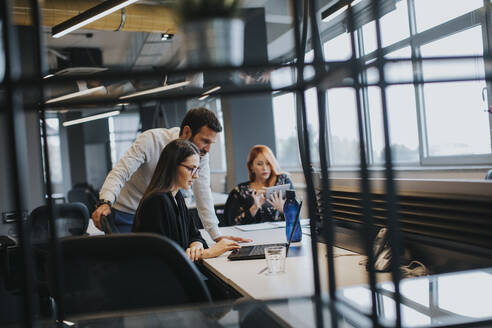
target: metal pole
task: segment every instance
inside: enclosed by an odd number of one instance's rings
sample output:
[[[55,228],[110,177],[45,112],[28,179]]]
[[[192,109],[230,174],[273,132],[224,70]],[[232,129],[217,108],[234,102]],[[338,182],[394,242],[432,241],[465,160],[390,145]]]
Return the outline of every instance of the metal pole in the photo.
[[[388,222],[391,248],[392,255],[391,262],[392,279],[395,291],[395,302],[396,320],[395,324],[397,328],[401,327],[401,299],[399,281],[400,283],[400,261],[401,241],[400,226],[396,193],[396,189],[394,181],[394,174],[392,162],[391,141],[390,142],[388,113],[386,93],[386,84],[384,68],[385,60],[381,50],[382,46],[381,35],[381,29],[379,15],[381,12],[380,0],[374,0],[373,13],[375,15],[377,47],[377,59],[376,59],[380,80],[378,84],[380,88],[381,94],[383,126],[385,145],[385,169],[386,197],[388,212],[389,224]]]
[[[315,206],[316,197],[312,179],[311,160],[309,144],[309,133],[308,135],[304,88],[300,88],[296,93],[297,117],[297,124],[299,143],[301,151],[301,161],[307,186],[310,223],[314,286],[314,294],[316,327],[320,328],[324,326],[322,307],[320,279],[318,259],[317,240],[317,234],[316,229],[317,221],[316,204]],[[299,38],[300,32],[298,24],[299,14],[299,7],[298,0],[293,0],[294,23],[297,67],[297,83],[299,87],[303,84],[304,76],[304,57],[305,43],[307,35],[307,20],[309,1],[304,0],[303,17],[303,39],[302,48]]]
[[[330,315],[332,327],[338,327],[338,316],[334,305],[337,299],[336,290],[336,283],[334,257],[333,249],[335,236],[332,214],[331,182],[329,178],[328,161],[327,133],[326,96],[326,92],[317,87],[318,114],[319,124],[319,146],[321,177],[321,193],[323,216],[323,232],[326,236],[327,244],[327,260],[328,282],[330,299],[331,317]],[[318,74],[326,72],[323,53],[317,19],[314,0],[311,0],[309,8],[311,27],[311,38],[314,55],[314,69]]]
[[[362,71],[356,57],[357,52],[356,48],[354,15],[352,6],[349,3],[348,14],[348,24],[351,37],[351,43],[352,55],[350,60],[352,77],[355,89],[356,96],[358,132],[359,134],[360,172],[360,179],[362,195],[362,203],[365,251],[367,255],[368,277],[371,294],[371,320],[374,327],[378,327],[376,290],[376,283],[374,265],[373,243],[374,233],[374,225],[373,221],[371,193],[369,178],[368,165],[365,142],[365,138],[363,112],[360,95],[361,94],[360,75]]]
[[[13,178],[11,189],[13,195],[17,217],[17,229],[18,243],[21,247],[20,258],[20,263],[24,264],[24,270],[19,272],[21,279],[23,295],[23,311],[24,325],[27,327],[33,327],[35,322],[35,297],[34,267],[32,261],[32,255],[31,242],[29,232],[24,221],[24,213],[27,208],[25,197],[28,191],[26,177],[27,168],[26,149],[26,133],[22,102],[22,96],[18,87],[14,82],[20,78],[20,68],[18,46],[18,41],[14,32],[12,22],[10,16],[10,1],[1,1],[2,27],[2,35],[5,52],[5,64],[6,70],[5,75],[7,132],[9,137],[8,140],[8,157],[11,161],[11,175]]]
[[[48,140],[46,124],[46,118],[44,102],[45,102],[43,77],[44,73],[43,71],[44,55],[42,44],[41,29],[40,8],[37,0],[30,0],[32,20],[34,27],[34,44],[36,52],[34,57],[35,59],[35,67],[34,78],[38,79],[39,101],[39,110],[41,118],[41,123],[43,142],[44,163],[46,184],[47,202],[48,211],[50,214],[49,218],[50,238],[50,250],[54,265],[54,296],[56,303],[56,317],[58,326],[62,326],[64,313],[62,291],[62,271],[61,256],[56,228],[56,222],[57,213],[52,196],[53,192],[52,190],[51,175],[48,146]]]

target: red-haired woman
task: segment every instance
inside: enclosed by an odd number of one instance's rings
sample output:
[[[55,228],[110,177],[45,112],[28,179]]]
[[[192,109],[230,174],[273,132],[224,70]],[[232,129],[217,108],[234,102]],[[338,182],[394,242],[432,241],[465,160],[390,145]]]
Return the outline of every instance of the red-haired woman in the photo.
[[[277,185],[289,184],[291,189],[293,189],[293,184],[289,177],[284,173],[280,173],[280,169],[273,153],[269,147],[262,145],[256,145],[250,151],[247,163],[249,175],[249,181],[241,183],[232,190],[229,195],[225,216],[228,225],[247,224],[271,221],[283,220],[283,205],[285,201],[279,194],[274,195],[271,199],[265,199],[265,188]]]

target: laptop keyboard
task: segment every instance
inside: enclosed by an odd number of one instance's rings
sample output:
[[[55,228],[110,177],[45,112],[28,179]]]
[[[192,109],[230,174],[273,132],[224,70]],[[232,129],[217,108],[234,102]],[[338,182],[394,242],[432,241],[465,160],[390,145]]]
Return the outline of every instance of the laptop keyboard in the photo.
[[[253,247],[249,253],[249,255],[262,255],[264,254],[264,250],[266,247],[279,246],[285,246],[285,243],[281,243],[277,244],[271,244],[257,245],[253,246]]]

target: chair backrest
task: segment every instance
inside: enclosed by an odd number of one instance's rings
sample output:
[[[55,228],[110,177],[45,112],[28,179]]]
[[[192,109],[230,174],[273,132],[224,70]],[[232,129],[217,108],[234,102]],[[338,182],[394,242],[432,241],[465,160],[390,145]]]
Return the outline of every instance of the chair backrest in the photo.
[[[112,213],[106,216],[101,216],[101,225],[104,232],[108,235],[108,234],[119,233],[119,230],[116,225],[114,221],[114,214]]]
[[[86,184],[77,184],[68,192],[67,196],[68,202],[79,202],[85,204],[88,209],[90,214],[95,210],[98,197],[97,193],[95,192],[93,188]]]
[[[54,204],[56,216],[55,221],[57,236],[59,238],[82,235],[86,233],[89,221],[89,213],[87,207],[81,203],[66,203],[62,204]],[[34,244],[45,243],[49,241],[50,235],[50,212],[47,205],[38,207],[32,211],[29,218],[31,238]]]
[[[231,213],[232,192],[231,190],[224,206],[224,211],[223,215],[220,219],[219,222],[219,226],[231,226],[235,225],[233,214],[235,213]]]
[[[194,264],[186,257],[184,251],[172,240],[155,234],[137,233],[122,234],[76,237],[65,239],[61,241],[64,311],[66,315],[135,309],[162,306],[173,306],[185,304],[211,302],[210,294]]]

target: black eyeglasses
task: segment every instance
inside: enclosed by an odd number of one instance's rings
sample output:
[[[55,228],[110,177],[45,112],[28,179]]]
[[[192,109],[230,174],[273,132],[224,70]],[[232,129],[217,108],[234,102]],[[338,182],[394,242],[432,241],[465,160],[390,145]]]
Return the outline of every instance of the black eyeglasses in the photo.
[[[190,167],[186,165],[182,164],[179,165],[184,167],[190,172],[191,176],[195,176],[194,175],[199,173],[200,169],[200,167]]]

